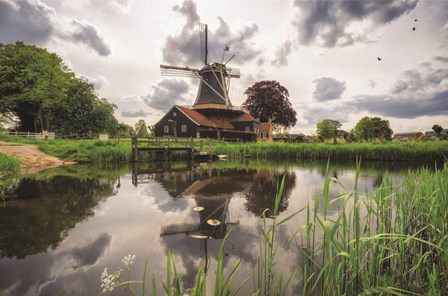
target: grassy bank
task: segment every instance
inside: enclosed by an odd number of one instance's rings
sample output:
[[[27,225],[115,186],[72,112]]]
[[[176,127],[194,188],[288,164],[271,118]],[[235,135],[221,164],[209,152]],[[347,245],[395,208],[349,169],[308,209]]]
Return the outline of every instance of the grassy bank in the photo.
[[[421,142],[361,143],[338,144],[314,143],[281,143],[277,142],[271,143],[229,143],[212,141],[212,149],[215,154],[224,154],[236,159],[248,156],[255,159],[264,160],[280,160],[285,161],[290,160],[311,159],[354,160],[358,157],[364,160],[389,161],[408,161],[426,162],[443,161],[448,158],[448,141]],[[37,144],[41,150],[51,155],[67,160],[83,163],[112,164],[131,160],[131,146],[130,139],[126,139],[119,142],[112,140],[108,141],[88,140],[36,140],[10,136],[0,136],[0,140],[33,144]],[[179,153],[173,156],[174,160],[185,159],[185,153]],[[171,145],[184,147],[179,138],[179,142],[171,141]],[[208,145],[195,147],[204,151],[208,151]],[[143,154],[139,159],[144,160]]]
[[[448,141],[443,141],[439,142],[376,143],[360,143],[338,144],[310,143],[251,143],[245,144],[223,143],[216,144],[212,147],[215,154],[226,154],[233,158],[239,158],[247,156],[258,159],[271,159],[280,160],[289,159],[293,160],[300,159],[338,159],[354,160],[358,157],[364,160],[395,161],[440,161],[448,158]]]
[[[338,181],[328,177],[323,184],[323,196],[317,196],[313,202],[296,213],[277,214],[284,182],[280,183],[273,219],[262,218],[260,226],[263,234],[260,242],[259,257],[251,279],[237,281],[239,260],[232,266],[225,268],[226,264],[221,246],[215,272],[214,295],[236,295],[243,284],[254,295],[443,295],[448,289],[448,164],[441,169],[435,172],[425,169],[409,173],[398,184],[389,179],[372,194],[362,194],[363,188],[357,188],[357,176],[354,187],[335,199],[330,198],[330,184]],[[181,274],[177,272],[173,257],[168,252],[166,280],[163,284],[164,290],[156,291],[156,280],[152,277],[152,284],[146,279],[147,267],[142,277],[135,281],[122,280],[119,271],[109,275],[106,269],[102,276],[103,294],[119,286],[135,296],[140,289],[141,295],[186,295],[206,295],[206,276],[199,266],[194,287],[183,287]],[[283,225],[294,219],[299,212],[306,213],[307,222],[291,234],[286,249],[299,254],[296,266],[292,272],[284,274],[278,257],[279,243],[277,239]],[[330,204],[341,200],[343,205],[337,213],[329,215]],[[134,258],[132,262],[123,261],[129,270]],[[146,285],[153,287],[145,293]],[[323,214],[318,211],[319,207],[324,209]]]
[[[54,140],[50,141],[38,141],[38,148],[46,153],[62,159],[74,161],[81,163],[109,164],[130,161],[131,157],[131,149],[129,143],[122,143],[114,141],[103,141],[89,140],[85,141],[63,140]]]
[[[16,173],[18,170],[20,165],[20,161],[15,158],[8,156],[0,152],[0,176],[2,175],[2,171],[4,173]]]

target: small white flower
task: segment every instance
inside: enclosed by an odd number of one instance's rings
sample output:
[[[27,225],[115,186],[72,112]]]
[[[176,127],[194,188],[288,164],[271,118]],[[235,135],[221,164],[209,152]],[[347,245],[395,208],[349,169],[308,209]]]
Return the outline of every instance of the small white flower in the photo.
[[[133,264],[136,257],[135,255],[130,254],[126,256],[122,259],[122,261],[128,270],[131,271],[131,265]]]

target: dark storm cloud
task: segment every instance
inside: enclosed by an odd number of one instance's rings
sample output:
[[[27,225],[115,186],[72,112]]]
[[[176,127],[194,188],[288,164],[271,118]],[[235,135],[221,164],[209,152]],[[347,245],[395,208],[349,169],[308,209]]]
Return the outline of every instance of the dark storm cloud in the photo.
[[[448,68],[441,68],[438,64],[433,67],[431,63],[425,63],[424,68],[410,70],[403,72],[402,76],[387,93],[379,95],[362,95],[355,97],[353,104],[358,110],[362,110],[386,116],[401,118],[414,118],[422,116],[441,115],[448,115]]]
[[[333,1],[321,0],[313,0],[307,1],[295,0],[294,5],[300,10],[294,23],[299,33],[299,41],[303,44],[308,45],[317,42],[321,42],[324,47],[346,46],[359,42],[369,42],[370,40],[366,33],[356,33],[351,30],[350,26],[366,20],[372,22],[372,29],[389,23],[403,15],[408,13],[416,7],[418,0],[405,0],[401,1],[387,0],[378,1],[374,0]]]
[[[327,77],[323,77],[313,81],[315,84],[315,90],[313,93],[314,98],[318,101],[327,101],[332,100],[339,99],[346,88],[345,82],[340,82],[333,78]]]
[[[71,251],[71,254],[74,260],[73,267],[75,269],[95,264],[99,258],[103,255],[106,250],[110,245],[112,238],[109,234],[103,233],[94,241],[90,244],[86,246],[80,248],[76,248]]]
[[[288,57],[291,53],[292,49],[292,45],[291,41],[287,40],[282,45],[278,47],[275,57],[271,64],[273,65],[282,66],[287,66],[288,64]]]
[[[22,41],[29,43],[43,44],[50,38],[54,30],[55,16],[55,10],[40,1],[14,1],[0,0],[0,41],[6,43],[13,43],[16,41]]]
[[[188,92],[189,87],[187,83],[183,80],[171,79],[166,79],[159,82],[156,86],[152,86],[153,90],[153,93],[142,97],[142,99],[148,106],[159,110],[166,111],[170,108],[177,103],[186,101],[183,96]]]
[[[91,24],[74,20],[71,21],[70,26],[58,21],[55,10],[39,0],[32,1],[30,0],[14,1],[0,0],[0,42],[8,43],[12,43],[16,41],[21,41],[34,44],[43,45],[51,39],[55,37],[65,40],[72,41],[85,44],[102,56],[108,56],[111,52],[110,48],[99,30]]]
[[[137,111],[125,111],[121,112],[121,116],[124,117],[128,117],[132,118],[139,117],[145,117],[149,115],[151,113],[145,111],[141,109]]]
[[[98,29],[93,25],[86,22],[81,22],[76,20],[72,20],[70,27],[70,32],[66,37],[76,42],[82,43],[86,45],[95,51],[102,56],[106,56],[110,55],[111,51],[109,46],[104,38]]]
[[[166,38],[162,51],[164,62],[179,65],[186,65],[199,67],[202,62],[198,23],[200,22],[200,18],[197,12],[196,4],[190,0],[185,0],[183,4],[174,6],[173,10],[185,17],[186,22],[180,33],[174,36],[170,36]],[[249,26],[245,26],[236,33],[232,32],[224,19],[219,17],[219,26],[214,32],[210,27],[208,30],[208,62],[221,61],[223,50],[228,44],[230,51],[225,58],[225,60],[230,58],[234,53],[235,59],[231,62],[241,64],[254,60],[261,55],[261,50],[257,48],[252,40],[258,31],[258,27],[255,23]]]
[[[448,89],[437,93],[428,98],[421,98],[417,97],[411,98],[389,97],[384,95],[368,96],[369,95],[357,97],[355,105],[358,109],[367,111],[385,116],[400,118],[414,118],[422,116],[444,115],[448,115]]]

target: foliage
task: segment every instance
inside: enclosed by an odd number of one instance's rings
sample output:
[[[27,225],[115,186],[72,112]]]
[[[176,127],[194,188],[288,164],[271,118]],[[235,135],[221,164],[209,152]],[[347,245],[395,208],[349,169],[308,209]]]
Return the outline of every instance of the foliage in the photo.
[[[149,135],[147,127],[145,121],[142,119],[140,119],[135,125],[134,129],[137,137],[149,137]]]
[[[339,129],[342,125],[339,121],[335,120],[328,119],[324,119],[317,124],[317,135],[325,139],[330,139],[336,136],[337,134],[337,129]]]
[[[434,126],[433,124],[432,131],[433,129],[435,133],[436,132],[437,135],[440,139],[441,134],[443,130],[443,127],[440,125],[435,124]]]
[[[54,121],[54,129],[58,134],[65,135],[87,134],[92,136],[101,133],[106,133],[113,134],[117,127],[118,123],[112,112],[118,107],[104,99],[98,99],[94,89],[93,84],[82,78],[72,80],[68,87],[67,94],[61,105],[55,106],[55,113],[59,114]]]
[[[358,140],[366,141],[370,141],[374,139],[391,141],[392,139],[393,132],[391,128],[388,120],[384,120],[378,117],[371,118],[366,116],[359,120],[353,129],[352,132]]]
[[[124,138],[133,135],[134,131],[133,127],[129,125],[122,123],[118,123],[115,130],[112,135],[118,138]]]
[[[20,164],[20,161],[12,157],[6,155],[0,152],[0,176],[2,176],[2,174],[11,173],[17,172]]]
[[[297,121],[296,114],[297,114],[289,100],[289,93],[286,88],[276,81],[259,81],[247,89],[244,94],[246,94],[248,98],[242,105],[253,115],[258,118],[263,122],[268,122],[270,118],[274,127],[279,127],[288,128],[294,126]]]
[[[0,107],[0,113],[10,119],[19,118],[17,123],[19,131],[32,131],[39,132],[44,130],[53,131],[63,135],[82,134],[95,134],[103,132],[112,133],[117,123],[113,113],[116,106],[103,99],[99,99],[94,90],[93,85],[83,78],[76,78],[74,73],[69,70],[58,55],[33,45],[26,45],[20,41],[15,44],[0,45],[0,99],[2,103]]]

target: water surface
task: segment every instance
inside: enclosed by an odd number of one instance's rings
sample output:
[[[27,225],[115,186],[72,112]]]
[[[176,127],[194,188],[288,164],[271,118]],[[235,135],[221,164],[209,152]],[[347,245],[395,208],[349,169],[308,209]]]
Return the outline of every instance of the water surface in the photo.
[[[219,246],[228,230],[232,230],[224,246],[226,268],[230,268],[238,258],[242,260],[237,281],[241,282],[252,275],[256,266],[261,238],[261,215],[264,211],[267,217],[271,217],[278,182],[285,175],[285,189],[279,209],[283,216],[305,207],[316,196],[322,196],[323,183],[326,176],[337,179],[343,186],[333,180],[330,195],[332,199],[355,187],[355,163],[332,163],[327,171],[326,162],[275,163],[245,160],[238,162],[218,162],[211,164],[171,163],[142,164],[132,168],[101,168],[85,166],[72,166],[49,170],[34,176],[17,178],[2,183],[0,206],[0,288],[6,295],[56,295],[59,291],[63,295],[95,295],[101,292],[100,276],[105,267],[111,272],[123,266],[121,259],[128,254],[136,255],[131,277],[140,281],[146,261],[149,275],[154,275],[162,292],[161,282],[166,279],[166,255],[169,249],[173,254],[177,269],[183,276],[184,288],[193,287],[198,266],[205,268],[208,275],[208,290],[213,291],[214,274]],[[414,170],[422,164],[379,163],[366,163],[361,166],[358,188],[371,191],[382,183],[386,174],[397,178],[409,169]],[[306,216],[300,214],[280,228],[277,235],[279,246],[278,264],[287,275],[296,268],[300,258],[296,249],[286,249],[285,245],[295,231],[305,223]],[[335,201],[328,212],[335,213],[342,205]],[[242,296],[252,290],[251,280],[242,290]],[[211,218],[221,225],[213,226],[208,223]],[[118,289],[110,294],[121,295],[124,290]],[[203,207],[204,211],[196,212],[195,207]]]

